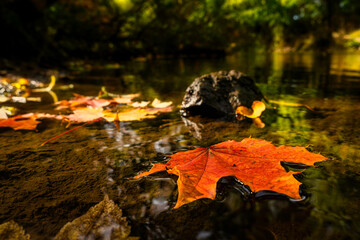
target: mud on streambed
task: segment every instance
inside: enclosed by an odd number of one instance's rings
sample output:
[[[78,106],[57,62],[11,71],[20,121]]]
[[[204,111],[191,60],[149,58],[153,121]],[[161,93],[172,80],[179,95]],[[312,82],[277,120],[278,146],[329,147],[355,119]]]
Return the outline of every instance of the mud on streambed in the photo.
[[[134,204],[140,199],[132,199],[140,195],[140,187],[127,186],[135,183],[122,184],[124,175],[131,176],[133,171],[134,156],[122,156],[122,162],[119,164],[119,151],[112,149],[105,149],[115,140],[108,137],[109,129],[104,129],[101,123],[94,124],[90,127],[78,129],[75,133],[66,135],[58,141],[39,147],[42,142],[64,131],[57,121],[45,120],[39,127],[46,125],[45,129],[37,133],[30,131],[15,131],[7,129],[1,129],[0,142],[0,178],[1,206],[0,210],[1,222],[12,220],[24,227],[25,231],[31,235],[31,239],[48,239],[52,237],[68,222],[84,214],[93,206],[103,200],[105,194],[109,194],[110,198],[125,205]],[[139,192],[132,194],[122,193],[128,189]],[[146,151],[148,146],[143,144],[141,151]],[[117,164],[125,165],[120,172]],[[138,157],[137,163],[143,160]]]

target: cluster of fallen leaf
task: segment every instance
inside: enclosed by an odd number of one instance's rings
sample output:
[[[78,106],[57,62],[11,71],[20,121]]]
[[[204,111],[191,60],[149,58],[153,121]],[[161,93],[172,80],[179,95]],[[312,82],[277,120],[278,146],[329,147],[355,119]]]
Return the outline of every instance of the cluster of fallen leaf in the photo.
[[[50,76],[51,81],[50,84],[46,87],[41,83],[35,80],[30,80],[26,78],[13,76],[5,77],[0,77],[0,103],[10,102],[19,103],[25,103],[31,101],[41,102],[41,97],[32,97],[30,96],[32,92],[49,92],[49,94],[53,96],[54,100],[58,97],[51,91],[54,85],[55,85],[56,79],[54,75]],[[17,108],[6,106],[2,106],[0,109],[0,127],[9,127],[15,130],[35,130],[37,126],[40,122],[36,119],[45,118],[56,118],[56,116],[42,113],[38,114],[30,113],[21,115],[13,116],[17,112]]]
[[[0,103],[6,102],[10,102],[25,103],[29,101],[41,102],[41,97],[31,97],[31,92],[48,92],[52,95],[54,94],[51,90],[55,85],[56,79],[54,75],[49,78],[51,79],[50,84],[46,87],[44,87],[44,84],[40,82],[35,80],[31,80],[27,78],[14,76],[0,77]]]
[[[39,113],[32,113],[20,115],[8,118],[9,111],[5,108],[0,108],[0,127],[9,127],[15,130],[23,129],[28,130],[36,130],[37,125],[42,121],[38,119],[49,118],[59,119],[68,123],[67,127],[72,123],[84,123],[96,120],[97,119],[104,119],[109,122],[118,121],[133,121],[148,118],[154,118],[159,112],[170,112],[172,109],[172,102],[162,102],[156,99],[151,102],[149,101],[137,102],[132,100],[140,95],[139,94],[121,95],[113,97],[102,98],[98,97],[91,97],[75,94],[74,98],[69,100],[64,100],[56,103],[56,110],[65,110],[71,113],[69,114],[58,114],[58,115]]]
[[[108,98],[90,97],[75,94],[75,97],[69,101],[65,100],[57,103],[57,109],[69,109],[73,111],[73,113],[68,115],[62,116],[71,122],[78,123],[91,121],[98,118],[102,118],[109,122],[119,119],[121,121],[132,121],[156,117],[156,114],[162,112],[168,112],[172,110],[172,102],[162,102],[157,99],[153,100],[150,104],[150,101],[134,102],[133,99],[140,96],[137,94],[132,94],[113,97]]]
[[[20,98],[24,98],[26,102],[26,97],[30,96],[30,92],[29,88],[30,82],[28,79],[19,77],[20,78],[12,79],[8,77],[0,77],[0,94],[1,92],[0,98],[0,102],[5,102],[11,100],[16,101]]]

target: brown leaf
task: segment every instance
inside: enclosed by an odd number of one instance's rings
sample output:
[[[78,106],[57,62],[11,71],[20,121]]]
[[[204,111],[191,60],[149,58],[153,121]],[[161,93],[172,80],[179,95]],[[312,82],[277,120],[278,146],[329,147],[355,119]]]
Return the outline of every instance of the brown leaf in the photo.
[[[25,233],[25,230],[19,225],[15,222],[11,220],[11,221],[4,223],[0,225],[0,239],[3,240],[30,240],[30,235]]]
[[[115,239],[120,240],[125,239],[129,239],[128,236],[130,233],[131,228],[128,224],[125,217],[122,217],[122,211],[111,199],[110,201],[107,195],[106,195],[103,201],[102,201],[90,209],[87,213],[76,219],[71,222],[67,223],[59,232],[55,237],[54,240],[62,240],[85,239]]]

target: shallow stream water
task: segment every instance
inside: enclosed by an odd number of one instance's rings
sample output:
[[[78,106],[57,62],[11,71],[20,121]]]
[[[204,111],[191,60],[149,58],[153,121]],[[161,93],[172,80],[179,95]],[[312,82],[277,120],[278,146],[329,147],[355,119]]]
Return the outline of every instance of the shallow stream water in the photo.
[[[5,128],[0,129],[0,224],[12,220],[23,226],[32,239],[51,239],[67,223],[84,214],[93,206],[102,201],[105,193],[121,208],[131,227],[131,236],[137,236],[141,239],[360,239],[360,54],[335,53],[330,55],[306,54],[261,54],[248,53],[230,56],[223,59],[163,59],[151,61],[136,61],[113,64],[83,65],[74,63],[72,71],[67,73],[67,77],[59,80],[54,90],[60,100],[69,99],[73,92],[89,96],[96,96],[103,85],[112,94],[141,93],[141,99],[150,100],[157,98],[163,101],[173,101],[175,107],[173,112],[160,114],[157,118],[130,122],[121,122],[119,132],[113,123],[97,122],[81,128],[41,147],[40,143],[65,131],[57,120],[44,120],[38,127],[39,131],[15,131]],[[167,162],[166,155],[200,146],[207,146],[227,140],[239,141],[249,136],[270,141],[276,145],[305,146],[310,152],[320,153],[329,159],[296,175],[301,184],[300,192],[303,199],[299,201],[283,195],[263,192],[250,195],[237,180],[225,177],[218,184],[216,200],[203,199],[195,201],[178,209],[173,209],[177,198],[176,178],[165,174],[134,180],[133,176],[150,168],[153,162]],[[179,109],[186,87],[197,77],[207,73],[232,69],[242,71],[252,77],[267,99],[288,104],[269,103],[262,117],[265,128],[256,128],[250,121],[238,122],[211,121],[194,118],[188,120],[180,118]],[[55,112],[51,96],[41,93],[43,102],[16,106],[24,112]],[[62,87],[73,83],[73,88],[67,90]],[[310,106],[314,112],[302,105]]]

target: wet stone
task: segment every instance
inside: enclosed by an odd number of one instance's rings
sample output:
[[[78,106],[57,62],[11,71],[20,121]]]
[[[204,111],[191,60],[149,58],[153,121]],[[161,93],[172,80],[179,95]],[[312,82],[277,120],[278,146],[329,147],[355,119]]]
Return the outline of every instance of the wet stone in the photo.
[[[199,115],[214,118],[228,116],[235,116],[235,109],[240,106],[245,106],[250,108],[254,100],[261,101],[264,97],[252,79],[239,71],[232,70],[230,71],[221,71],[207,74],[195,79],[194,81],[187,89],[182,103],[181,110],[183,116],[190,116]]]

